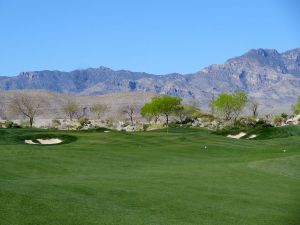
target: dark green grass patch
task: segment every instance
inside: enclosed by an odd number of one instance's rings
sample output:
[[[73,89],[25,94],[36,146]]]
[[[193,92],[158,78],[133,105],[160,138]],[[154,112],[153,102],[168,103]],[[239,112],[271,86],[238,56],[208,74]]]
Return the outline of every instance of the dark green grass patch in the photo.
[[[237,127],[229,129],[229,128],[224,129],[213,132],[212,133],[214,134],[226,136],[230,134],[233,135],[239,134],[240,132],[244,132],[248,135],[243,136],[242,139],[246,139],[250,137],[251,135],[255,135],[257,136],[255,139],[265,140],[266,139],[284,138],[292,136],[300,136],[300,125],[288,125],[290,126],[277,127],[273,127],[267,126],[269,127],[262,126],[258,126],[245,128],[241,128]]]
[[[4,144],[8,145],[15,144],[24,144],[25,139],[26,140],[31,140],[36,143],[36,139],[46,139],[57,138],[61,140],[62,140],[62,142],[58,144],[67,144],[73,142],[77,140],[76,136],[57,131],[53,131],[33,129],[17,129],[19,130],[11,129],[0,129],[0,134],[1,138],[0,140],[0,144]]]

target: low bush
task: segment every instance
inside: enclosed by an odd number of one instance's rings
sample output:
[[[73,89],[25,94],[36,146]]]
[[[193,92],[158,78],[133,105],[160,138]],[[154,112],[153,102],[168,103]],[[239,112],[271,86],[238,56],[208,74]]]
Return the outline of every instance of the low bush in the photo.
[[[7,121],[0,123],[0,128],[20,128],[20,126],[12,121],[8,120]]]
[[[23,121],[20,121],[20,127],[23,128],[29,128],[30,126],[30,125],[29,121],[25,120],[21,120]]]
[[[59,119],[53,119],[52,122],[53,127],[57,127],[61,125],[61,123]]]
[[[91,121],[87,118],[80,118],[77,120],[81,127],[87,126],[91,125]]]
[[[203,114],[203,113],[197,118],[199,118],[204,122],[208,122],[209,123],[215,120],[215,117],[213,115],[209,114]]]
[[[169,123],[169,128],[173,128],[182,127],[187,128],[191,127],[191,123],[190,122],[184,123],[181,124],[179,121],[173,121]]]
[[[113,119],[111,118],[107,118],[105,121],[106,125],[109,127],[113,127]]]
[[[245,133],[252,132],[258,130],[265,129],[263,128],[274,127],[266,120],[262,119],[256,120],[255,118],[251,117],[240,117],[237,121],[235,125],[230,124],[226,125],[222,128],[216,130],[215,133],[218,134],[222,135],[233,134],[237,134],[241,132],[247,132]]]
[[[143,124],[143,131],[147,131],[148,129],[151,125],[152,124]]]
[[[256,123],[256,126],[269,127],[273,127],[268,120],[260,118]]]
[[[274,116],[272,121],[275,126],[280,126],[284,121],[284,117],[283,119],[282,115],[277,115],[275,116]]]

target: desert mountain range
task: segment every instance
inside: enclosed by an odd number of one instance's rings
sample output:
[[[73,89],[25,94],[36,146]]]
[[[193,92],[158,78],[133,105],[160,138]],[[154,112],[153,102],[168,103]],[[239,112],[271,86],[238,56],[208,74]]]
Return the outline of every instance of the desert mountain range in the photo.
[[[202,108],[206,108],[213,92],[216,95],[222,92],[229,92],[239,89],[245,91],[250,97],[260,101],[265,112],[288,111],[291,104],[295,103],[297,97],[300,96],[300,48],[297,48],[281,53],[273,49],[253,49],[240,56],[229,59],[224,64],[218,65],[210,65],[195,73],[189,74],[180,74],[176,73],[164,75],[157,75],[140,72],[133,72],[126,70],[114,70],[104,67],[75,70],[70,72],[54,71],[47,71],[21,72],[19,75],[11,77],[0,76],[0,90],[26,90],[30,89],[39,90],[44,90],[63,94],[81,96],[95,96],[113,93],[143,92],[157,94],[166,94],[180,97],[187,101],[194,101],[199,103]]]

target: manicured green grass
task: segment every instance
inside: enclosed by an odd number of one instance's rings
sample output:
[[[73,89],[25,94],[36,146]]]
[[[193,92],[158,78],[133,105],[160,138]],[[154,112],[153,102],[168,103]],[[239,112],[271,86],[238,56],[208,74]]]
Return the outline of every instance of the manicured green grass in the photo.
[[[142,133],[134,133],[116,132],[104,133],[103,130],[79,132],[15,129],[0,130],[0,225],[91,225],[95,224],[106,225],[118,224],[131,225],[197,225],[300,225],[300,144],[299,127],[290,127],[285,131],[279,129],[260,131],[263,138],[256,140],[235,140],[212,134],[208,131],[196,129],[170,129],[168,135],[165,130]],[[33,145],[24,145],[23,140],[30,137],[59,137],[67,142],[51,146]]]

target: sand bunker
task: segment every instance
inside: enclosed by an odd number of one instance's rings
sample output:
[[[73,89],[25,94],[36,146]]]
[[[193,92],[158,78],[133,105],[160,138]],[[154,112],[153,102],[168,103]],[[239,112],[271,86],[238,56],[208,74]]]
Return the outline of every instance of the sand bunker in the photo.
[[[246,135],[246,133],[242,132],[236,135],[227,135],[227,137],[236,139],[240,139],[242,137]]]
[[[247,139],[252,139],[257,137],[257,135],[253,134]]]
[[[34,140],[37,142],[35,142],[32,140],[25,140],[25,143],[28,144],[39,144],[46,145],[57,144],[62,143],[62,140],[57,138],[52,138],[50,139],[38,139]]]
[[[31,140],[25,140],[25,143],[28,144],[39,144],[37,143],[36,143]]]

